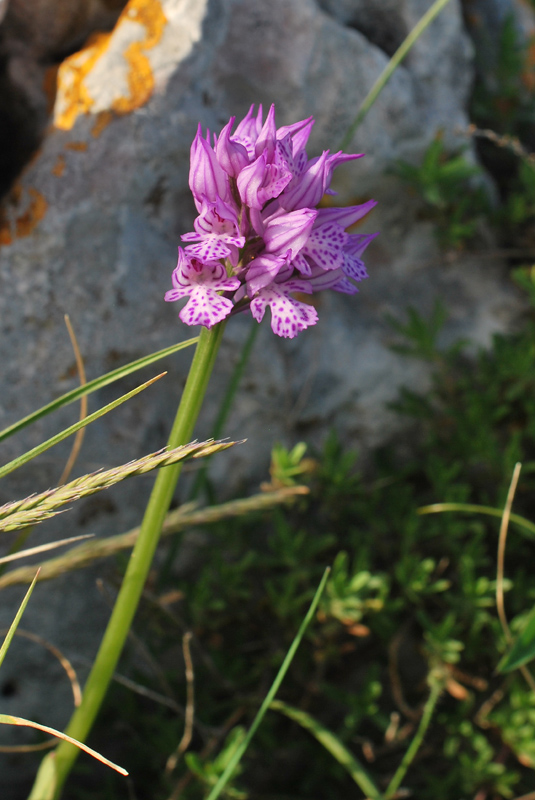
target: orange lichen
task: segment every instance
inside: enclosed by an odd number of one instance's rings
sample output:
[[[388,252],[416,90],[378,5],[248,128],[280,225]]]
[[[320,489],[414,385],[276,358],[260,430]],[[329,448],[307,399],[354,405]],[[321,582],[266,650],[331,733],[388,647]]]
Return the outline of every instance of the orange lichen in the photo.
[[[79,141],[73,141],[65,144],[66,149],[78,152],[83,152],[87,151],[88,147],[87,142]]]
[[[154,79],[150,62],[145,53],[154,47],[160,40],[167,21],[160,4],[159,0],[130,0],[123,12],[119,21],[126,19],[140,23],[145,27],[146,35],[142,41],[132,42],[124,53],[124,57],[128,64],[129,68],[128,76],[129,96],[119,98],[113,102],[113,110],[120,114],[129,113],[147,102],[154,90]]]
[[[112,104],[112,108],[107,112],[100,112],[110,114],[112,110],[118,114],[126,114],[146,103],[154,89],[154,79],[150,62],[146,54],[151,49],[155,47],[160,40],[167,21],[159,0],[129,0],[117,22],[115,30],[121,25],[129,21],[138,23],[146,30],[142,40],[133,42],[128,46],[123,54],[127,67],[128,96],[119,97]],[[71,129],[79,115],[89,113],[94,107],[94,99],[91,95],[86,84],[86,79],[96,63],[107,50],[110,44],[113,33],[96,33],[91,36],[83,49],[66,58],[58,70],[57,82],[60,92],[60,108],[54,119],[56,127],[66,130]],[[113,117],[98,117],[96,124],[92,135],[98,136]]]
[[[25,212],[15,220],[15,234],[17,238],[27,236],[31,233],[40,220],[44,217],[48,207],[47,202],[42,194],[35,189],[31,187],[28,190],[31,200],[29,205]]]
[[[0,245],[8,245],[12,243],[12,238],[9,223],[6,217],[3,209],[0,209]]]
[[[44,216],[48,207],[47,201],[39,191],[31,187],[26,190],[30,198],[30,202],[22,213],[16,216],[17,207],[21,204],[23,193],[23,186],[17,182],[13,187],[0,208],[0,245],[10,245],[14,239],[27,236],[32,232],[38,223]]]
[[[64,172],[66,164],[66,160],[64,155],[60,154],[58,157],[54,166],[52,169],[52,173],[57,177],[61,177]]]
[[[109,111],[102,111],[97,114],[95,123],[91,131],[91,135],[96,138],[98,138],[104,129],[109,125],[113,118],[113,113]]]
[[[95,33],[88,40],[84,48],[65,59],[60,66],[58,72],[58,85],[61,89],[65,107],[63,111],[57,115],[54,122],[57,128],[68,130],[72,128],[78,116],[89,112],[93,104],[93,100],[90,95],[84,82],[86,77],[94,65],[107,49],[109,45],[111,33]]]

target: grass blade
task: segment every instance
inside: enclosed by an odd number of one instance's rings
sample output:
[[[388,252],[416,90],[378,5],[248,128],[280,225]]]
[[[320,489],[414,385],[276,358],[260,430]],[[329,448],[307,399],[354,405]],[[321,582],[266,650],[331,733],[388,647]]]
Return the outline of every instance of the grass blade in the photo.
[[[22,718],[10,715],[0,714],[0,723],[10,725],[28,727],[36,729],[54,736],[70,743],[87,753],[102,763],[116,771],[123,776],[127,776],[128,772],[123,768],[117,765],[84,744],[53,728]]]
[[[33,412],[0,432],[0,442],[54,411],[102,388],[145,367],[150,365],[165,357],[197,343],[198,336],[153,353],[131,362],[70,391],[55,400]]]
[[[336,736],[310,715],[303,711],[278,700],[274,700],[270,706],[271,710],[278,711],[294,721],[314,736],[317,740],[347,771],[369,800],[381,800],[381,793],[362,765]]]
[[[436,0],[410,32],[390,60],[373,85],[361,105],[355,118],[349,127],[340,144],[340,149],[345,150],[349,145],[357,129],[397,68],[409,52],[417,40],[450,0]]]
[[[65,439],[74,433],[112,410],[147,388],[166,374],[165,372],[138,386],[138,387],[98,410],[84,419],[76,423],[15,459],[10,462],[0,469],[0,478],[5,476]]]
[[[417,514],[422,515],[436,513],[451,512],[476,513],[501,518],[503,514],[503,510],[487,506],[473,504],[457,503],[448,503],[446,502],[423,506],[417,509]],[[524,533],[528,533],[528,538],[532,539],[535,538],[535,524],[518,514],[510,513],[509,520],[518,526]]]
[[[32,582],[26,593],[26,594],[22,602],[12,623],[0,648],[0,666],[2,664],[8,649],[10,645],[21,618],[27,605],[36,583],[39,572],[39,570],[37,570]]]
[[[331,568],[327,568],[324,573],[322,579],[307,613],[292,643],[275,679],[264,700],[246,736],[229,761],[226,768],[205,800],[216,800],[222,792],[247,749],[254,735],[275,697],[307,628],[312,619],[322,594]]]
[[[25,550],[13,553],[4,557],[0,558],[0,565],[25,558],[34,555],[49,551],[55,549],[83,540],[89,539],[94,537],[94,534],[86,534],[67,538],[49,543],[25,549]]]
[[[535,608],[533,608],[529,615],[524,629],[514,642],[510,650],[500,662],[497,668],[499,672],[510,672],[524,665],[535,657]]]

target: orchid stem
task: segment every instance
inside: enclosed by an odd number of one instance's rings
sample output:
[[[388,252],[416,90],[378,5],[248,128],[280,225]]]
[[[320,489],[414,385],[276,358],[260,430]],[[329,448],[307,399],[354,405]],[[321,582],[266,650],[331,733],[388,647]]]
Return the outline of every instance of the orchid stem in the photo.
[[[178,463],[161,469],[158,474],[145,512],[138,539],[131,555],[115,605],[83,693],[82,703],[75,711],[66,730],[67,735],[83,742],[88,735],[101,706],[127,637],[139,602],[159,539],[164,519],[169,507],[183,464]],[[221,322],[209,330],[203,327],[167,445],[173,448],[189,442],[203,402],[223,333],[225,323]],[[57,800],[78,754],[77,748],[63,741],[55,752],[45,756],[38,773],[29,800]]]

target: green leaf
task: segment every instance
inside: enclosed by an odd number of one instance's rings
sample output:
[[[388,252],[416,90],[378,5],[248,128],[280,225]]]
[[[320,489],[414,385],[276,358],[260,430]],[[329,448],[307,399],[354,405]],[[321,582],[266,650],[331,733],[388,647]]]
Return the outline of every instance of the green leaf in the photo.
[[[302,710],[293,707],[281,701],[275,700],[270,703],[270,708],[283,714],[296,722],[313,735],[317,740],[347,771],[355,782],[370,800],[380,800],[381,794],[363,767],[336,735],[322,725],[314,718]]]
[[[0,442],[50,413],[83,397],[94,392],[159,360],[180,350],[197,343],[199,337],[196,337],[163,349],[131,362],[70,391],[15,423],[0,432]]]
[[[38,570],[28,590],[8,631],[0,649],[0,666],[1,666],[14,635],[34,588],[40,570]]]
[[[510,672],[527,663],[535,657],[535,606],[528,616],[528,619],[525,628],[512,645],[511,649],[500,662],[497,668],[499,672]]]
[[[167,373],[162,373],[93,413],[82,420],[76,423],[15,459],[10,462],[0,469],[0,479],[47,450],[53,446],[110,411],[142,391],[156,381],[162,377]]]

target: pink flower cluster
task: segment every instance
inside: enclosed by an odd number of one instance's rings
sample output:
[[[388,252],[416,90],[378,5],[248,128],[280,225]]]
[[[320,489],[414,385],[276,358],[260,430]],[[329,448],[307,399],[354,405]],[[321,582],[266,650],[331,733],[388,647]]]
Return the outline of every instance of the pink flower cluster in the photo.
[[[179,248],[178,264],[172,275],[173,288],[164,295],[168,302],[190,297],[179,316],[185,324],[210,327],[236,312],[250,310],[256,321],[261,322],[267,306],[271,308],[272,330],[279,336],[293,338],[302,330],[316,323],[318,318],[314,307],[296,298],[295,294],[309,294],[326,288],[353,295],[358,290],[355,284],[368,276],[361,258],[363,252],[375,235],[349,234],[345,229],[364,217],[375,204],[373,200],[361,205],[344,208],[316,208],[325,193],[334,194],[329,188],[335,166],[361,156],[325,151],[318,157],[309,160],[305,149],[314,121],[311,117],[291,125],[276,128],[273,105],[264,123],[261,105],[256,115],[252,107],[233,133],[234,117],[211,142],[210,131],[204,139],[200,126],[191,148],[189,183],[198,213],[193,231],[181,237],[186,246]]]

